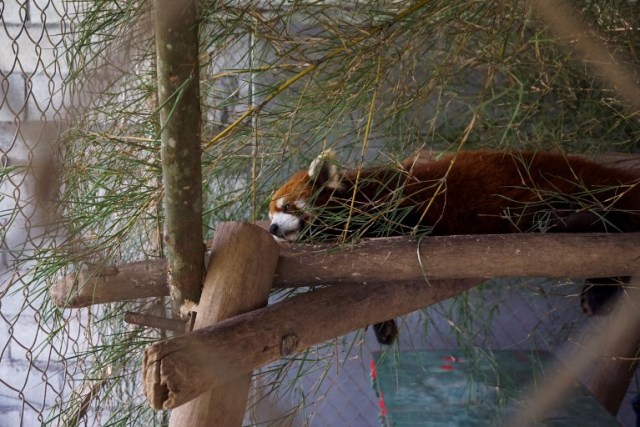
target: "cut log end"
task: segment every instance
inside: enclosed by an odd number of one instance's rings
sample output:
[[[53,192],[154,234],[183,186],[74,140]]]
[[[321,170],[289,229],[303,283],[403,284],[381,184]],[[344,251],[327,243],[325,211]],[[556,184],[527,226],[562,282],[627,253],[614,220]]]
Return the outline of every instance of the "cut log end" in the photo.
[[[197,394],[190,393],[188,385],[189,379],[184,376],[184,372],[180,368],[181,364],[172,363],[173,359],[167,356],[166,350],[161,343],[157,343],[146,349],[144,354],[143,369],[143,382],[144,392],[152,408],[156,410],[166,410],[175,408],[189,400],[197,396]]]
[[[77,274],[72,274],[66,276],[53,284],[49,290],[52,301],[57,307],[66,307],[73,295],[77,293],[78,283]],[[87,303],[83,301],[79,304]],[[79,299],[75,298],[76,302]]]
[[[169,398],[169,388],[161,381],[161,360],[155,360],[156,355],[151,346],[144,352],[143,373],[143,384],[144,392],[152,408],[156,410],[160,410],[165,409],[165,403]]]

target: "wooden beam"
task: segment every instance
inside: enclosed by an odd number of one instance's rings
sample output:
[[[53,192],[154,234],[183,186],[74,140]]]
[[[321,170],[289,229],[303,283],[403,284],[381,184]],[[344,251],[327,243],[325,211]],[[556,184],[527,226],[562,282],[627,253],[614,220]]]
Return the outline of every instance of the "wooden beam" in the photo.
[[[203,260],[204,251],[202,213],[201,130],[199,42],[198,31],[200,24],[196,0],[153,0],[154,7],[158,97],[161,131],[161,156],[163,183],[164,227],[163,239],[169,264],[168,277],[174,316],[179,317],[183,303],[190,306],[198,302],[202,286]]]
[[[145,392],[154,407],[168,409],[181,405],[213,387],[218,387],[245,375],[257,367],[356,329],[401,315],[460,294],[480,282],[476,279],[463,280],[435,281],[427,285],[424,281],[389,284],[352,285],[327,287],[296,296],[262,309],[247,313],[195,331],[190,334],[154,343],[145,350],[143,372]]]
[[[519,234],[428,237],[418,240],[407,237],[401,237],[364,240],[356,244],[342,247],[327,244],[313,245],[283,245],[274,281],[274,287],[289,287],[340,284],[354,284],[431,279],[514,277],[541,277],[578,278],[632,275],[640,270],[640,233],[614,234],[587,233],[583,234]],[[108,269],[89,268],[64,278],[51,286],[50,290],[54,303],[61,307],[76,308],[93,304],[164,295],[168,294],[164,273],[167,263],[163,260],[139,262]]]
[[[640,270],[640,233],[616,234],[595,233],[575,234],[530,234],[440,236],[423,238],[418,240],[404,237],[365,240],[351,247],[335,248],[321,245],[305,246],[293,246],[283,253],[279,261],[275,286],[290,287],[315,285],[390,282],[401,280],[481,278],[508,277],[604,277],[622,275],[632,275]]]
[[[161,296],[166,296],[170,293],[167,284],[167,261],[163,259],[156,259],[125,264],[119,267],[109,266],[83,265],[80,270],[64,277],[51,285],[49,291],[53,302],[57,307],[79,308],[97,304]]]
[[[213,247],[213,256],[211,257],[195,322],[194,329],[199,330],[230,317],[255,310],[266,305],[278,257],[279,247],[269,233],[253,225],[244,223],[222,223],[217,227]],[[244,414],[252,374],[248,371],[225,385],[225,389],[208,387],[208,392],[172,411],[170,426],[241,426]],[[163,399],[153,392],[157,388],[153,386],[144,390],[151,391],[149,397],[153,407],[157,409],[176,406],[173,392],[160,392]],[[164,365],[157,371],[163,375],[174,375],[171,365]],[[188,350],[182,355],[189,358]],[[197,377],[189,380],[198,382]]]
[[[159,316],[143,313],[127,311],[124,315],[124,321],[130,324],[164,330],[169,330],[180,333],[189,332],[191,331],[190,324],[191,322],[173,318],[170,319],[163,316]]]

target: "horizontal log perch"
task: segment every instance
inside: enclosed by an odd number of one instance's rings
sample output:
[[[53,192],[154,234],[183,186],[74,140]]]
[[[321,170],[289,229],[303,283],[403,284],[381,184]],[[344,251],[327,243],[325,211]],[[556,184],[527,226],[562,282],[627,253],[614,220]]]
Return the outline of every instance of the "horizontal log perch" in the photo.
[[[51,285],[49,292],[54,304],[59,307],[78,308],[97,304],[142,298],[155,297],[169,294],[167,282],[167,262],[164,258],[130,263],[118,267],[85,265],[78,271],[68,275]]]
[[[328,246],[292,246],[286,251],[281,251],[274,287],[291,287],[315,285],[390,282],[401,280],[480,278],[509,277],[600,277],[627,275],[640,271],[640,233],[616,234],[596,233],[574,234],[528,234],[435,236],[415,239],[404,237],[365,240],[356,245],[342,249]]]
[[[274,281],[274,287],[289,287],[336,284],[353,284],[407,281],[425,279],[516,277],[566,277],[577,278],[631,275],[640,271],[640,233],[587,233],[583,234],[523,234],[436,236],[419,239],[407,237],[368,239],[353,245],[336,246],[327,244],[301,245],[283,244]],[[164,259],[123,265],[106,273],[95,269],[86,269],[77,274],[71,275],[52,285],[50,293],[57,306],[72,308],[82,307],[92,304],[164,295],[168,294],[165,275],[166,265]]]
[[[388,284],[351,285],[326,287],[290,298],[262,309],[240,315],[182,336],[154,343],[145,350],[142,374],[147,398],[157,407],[168,409],[184,404],[209,389],[223,385],[250,372],[255,368],[359,328],[395,317],[452,297],[461,293],[482,281],[477,279],[432,281],[429,285],[423,281]]]

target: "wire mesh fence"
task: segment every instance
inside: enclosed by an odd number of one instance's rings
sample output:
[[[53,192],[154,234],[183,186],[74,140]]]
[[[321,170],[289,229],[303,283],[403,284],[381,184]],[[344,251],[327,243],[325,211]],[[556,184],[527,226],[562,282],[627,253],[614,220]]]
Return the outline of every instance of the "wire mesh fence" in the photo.
[[[53,328],[46,310],[47,300],[43,288],[35,289],[31,270],[38,250],[51,246],[56,237],[48,217],[52,195],[57,192],[50,161],[65,112],[63,83],[68,67],[57,58],[63,52],[62,38],[69,7],[61,2],[5,1],[1,3],[0,56],[0,148],[2,164],[0,175],[0,274],[2,285],[0,289],[0,315],[2,326],[0,336],[0,405],[3,425],[40,425],[47,417],[47,409],[60,402],[74,369],[67,360],[82,337],[80,325],[81,313],[67,314],[67,320],[76,327],[69,328],[67,338],[56,344],[46,342]]]
[[[264,219],[272,186],[326,147],[336,147],[342,159],[358,166],[374,161],[396,161],[420,148],[455,149],[463,132],[473,126],[468,146],[507,149],[561,148],[591,152],[614,150],[637,151],[640,135],[639,114],[578,59],[565,51],[567,40],[556,40],[534,23],[529,8],[510,2],[369,2],[302,2],[202,2],[200,34],[205,228],[209,238],[219,221]],[[128,325],[121,320],[125,310],[167,314],[165,298],[72,309],[55,308],[49,296],[49,286],[64,275],[89,265],[103,271],[125,262],[163,258],[161,165],[152,6],[148,1],[3,0],[0,7],[0,425],[168,425],[168,413],[153,413],[143,398],[139,373],[142,351],[148,343],[167,336],[161,331]],[[546,348],[562,355],[567,344],[584,336],[575,286],[518,284],[444,303],[407,318],[401,330],[401,350],[449,348]],[[363,426],[377,424],[379,410],[368,376],[371,351],[379,349],[368,332],[361,331],[314,348],[302,356],[263,368],[257,375],[253,402],[245,417],[246,424]],[[638,63],[637,2],[585,2],[576,6],[624,65]],[[618,418],[626,425],[633,425],[629,404]]]

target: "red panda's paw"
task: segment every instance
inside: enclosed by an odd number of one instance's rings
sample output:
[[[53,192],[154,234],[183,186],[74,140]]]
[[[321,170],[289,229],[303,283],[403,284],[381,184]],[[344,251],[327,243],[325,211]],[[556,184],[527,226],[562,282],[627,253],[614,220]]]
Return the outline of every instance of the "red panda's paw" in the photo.
[[[373,325],[373,329],[378,342],[379,343],[385,345],[391,345],[396,339],[398,335],[398,329],[395,321],[396,320],[392,319],[387,321],[378,323]]]
[[[623,292],[623,284],[628,283],[629,277],[621,278],[609,278],[587,279],[580,296],[580,304],[583,312],[588,315],[606,315],[610,314],[618,297]]]

